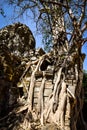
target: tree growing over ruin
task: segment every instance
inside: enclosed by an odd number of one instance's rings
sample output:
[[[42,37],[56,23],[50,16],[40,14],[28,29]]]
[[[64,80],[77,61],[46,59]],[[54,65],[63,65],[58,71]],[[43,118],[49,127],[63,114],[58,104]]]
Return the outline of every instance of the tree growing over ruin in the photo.
[[[41,85],[41,89],[39,94],[38,105],[38,110],[41,125],[48,121],[53,122],[63,130],[63,129],[68,130],[83,130],[81,129],[87,130],[86,125],[83,119],[82,111],[83,103],[83,90],[82,86],[83,72],[82,73],[83,67],[83,62],[86,54],[82,54],[81,50],[83,45],[86,43],[87,39],[85,33],[87,30],[87,16],[86,12],[87,6],[87,1],[85,0],[53,0],[55,1],[47,0],[19,0],[15,1],[13,0],[9,0],[8,3],[14,5],[15,11],[17,10],[19,12],[19,16],[24,14],[23,13],[27,10],[32,11],[31,12],[34,17],[35,21],[36,21],[37,29],[41,31],[44,39],[43,40],[47,46],[51,47],[51,51],[48,53],[44,55],[34,63],[36,67],[32,73],[31,75],[30,86],[28,94],[28,104],[29,102],[28,112],[33,111],[33,96],[35,84],[36,79],[35,78],[36,72],[41,70],[43,73],[43,79]],[[43,90],[46,78],[45,70],[40,68],[42,64],[46,59],[48,60],[49,59],[51,63],[54,67],[53,74],[53,89],[52,93],[49,97],[48,103],[46,107],[44,109],[43,106]],[[27,12],[28,15],[28,11]]]

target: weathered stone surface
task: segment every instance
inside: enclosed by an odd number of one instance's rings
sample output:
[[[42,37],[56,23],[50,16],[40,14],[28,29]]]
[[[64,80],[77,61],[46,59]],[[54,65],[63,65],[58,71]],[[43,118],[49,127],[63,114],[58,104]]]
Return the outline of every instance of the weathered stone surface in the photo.
[[[1,43],[7,45],[10,51],[17,56],[22,57],[29,57],[30,50],[34,50],[35,48],[35,40],[32,33],[29,28],[25,25],[20,23],[15,23],[17,24],[10,25],[6,27],[1,29],[0,32],[0,45]]]
[[[79,119],[80,111],[82,109],[83,103],[82,96],[83,98],[82,87],[82,62],[81,55],[76,54],[75,61],[73,56],[72,55],[68,56],[63,51],[62,53],[56,60],[52,54],[52,52],[46,54],[42,49],[35,50],[35,43],[32,34],[26,26],[19,23],[16,24],[12,25],[5,28],[1,30],[0,35],[0,68],[1,66],[0,75],[0,114],[4,112],[4,111],[8,114],[9,110],[12,110],[12,105],[14,109],[15,108],[9,118],[8,116],[7,114],[6,120],[7,130],[12,125],[11,129],[15,129],[19,130],[22,128],[25,130],[29,130],[34,129],[39,130],[57,130],[59,126],[63,130],[76,130],[76,125],[80,124],[76,120]],[[24,106],[20,107],[20,106],[16,108],[15,105],[19,105],[19,104]],[[4,106],[4,104],[6,98],[6,102]],[[4,109],[2,111],[2,105]],[[0,122],[0,126],[1,125],[3,124]],[[4,120],[2,118],[0,121]],[[77,57],[80,56],[80,59]]]
[[[1,29],[0,32],[0,116],[5,116],[5,114],[9,112],[14,106],[17,102],[17,100],[19,96],[20,91],[17,87],[17,83],[22,74],[24,69],[25,69],[26,62],[28,61],[30,57],[30,53],[31,51],[34,52],[35,46],[35,40],[32,33],[29,28],[25,25],[20,23],[15,23],[17,24],[10,25]]]
[[[59,129],[58,129],[57,125],[53,124],[47,124],[47,125],[42,127],[41,130],[61,130]]]

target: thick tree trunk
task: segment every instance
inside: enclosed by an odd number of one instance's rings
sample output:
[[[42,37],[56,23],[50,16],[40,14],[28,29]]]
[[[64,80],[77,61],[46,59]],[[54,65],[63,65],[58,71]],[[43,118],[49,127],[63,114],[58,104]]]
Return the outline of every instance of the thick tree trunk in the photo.
[[[82,115],[83,100],[82,87],[83,71],[82,73],[84,56],[85,55],[81,54],[81,40],[76,40],[79,38],[80,39],[81,37],[78,25],[75,29],[75,36],[73,35],[72,45],[69,45],[65,31],[64,24],[64,20],[62,16],[62,9],[58,10],[56,6],[52,6],[52,11],[56,9],[52,16],[53,23],[52,27],[53,33],[53,44],[54,46],[52,54],[51,53],[43,55],[42,57],[38,59],[36,63],[32,64],[30,68],[33,68],[32,66],[34,65],[34,68],[32,72],[30,79],[29,89],[28,96],[28,110],[27,115],[26,117],[31,118],[31,116],[29,117],[30,113],[32,113],[32,122],[30,118],[30,124],[35,121],[36,125],[38,124],[37,120],[39,120],[39,122],[42,126],[48,124],[48,123],[52,123],[56,124],[57,128],[59,128],[62,130],[79,130],[79,123],[81,123],[81,129],[86,129],[85,126],[86,126],[83,120]],[[49,62],[51,67],[52,77],[49,69],[48,61]],[[51,85],[46,85],[50,82],[48,77],[50,77],[51,83]],[[29,121],[26,122],[26,118],[25,118],[25,122],[28,127]],[[75,38],[77,33],[78,38]],[[59,18],[58,20],[58,16],[59,14]],[[52,70],[53,67],[53,72]],[[38,77],[37,75],[38,72]]]
[[[53,44],[54,46],[53,51],[53,55],[51,55],[51,53],[43,55],[42,58],[38,59],[38,61],[35,65],[35,69],[33,70],[32,71],[29,89],[28,96],[29,109],[28,110],[29,114],[31,111],[34,120],[36,121],[36,118],[39,119],[41,125],[43,125],[49,123],[53,123],[57,125],[57,128],[59,128],[62,130],[79,130],[79,123],[81,123],[81,129],[86,129],[84,121],[82,115],[83,100],[82,87],[83,71],[82,73],[84,56],[85,55],[81,54],[81,41],[76,40],[81,37],[78,26],[74,29],[76,29],[75,36],[73,34],[73,41],[72,45],[69,45],[66,34],[65,35],[64,21],[62,13],[62,9],[57,6],[52,5],[52,11],[55,11],[52,16],[52,20],[53,40]],[[54,67],[54,72],[52,72],[53,76],[52,86],[47,87],[46,89],[46,82],[50,82],[47,78],[48,65],[44,68],[44,63],[47,65],[45,61],[50,59],[51,64],[52,62],[51,67]],[[42,78],[40,82],[37,80],[36,75],[37,71],[38,73],[40,78]],[[48,90],[52,90],[52,91],[49,95],[47,92]],[[76,33],[78,36],[78,38],[76,38]],[[35,84],[39,84],[38,86]],[[41,69],[43,70],[40,69],[43,68],[45,69]],[[58,17],[59,14],[59,19]],[[50,88],[52,89],[47,89]]]

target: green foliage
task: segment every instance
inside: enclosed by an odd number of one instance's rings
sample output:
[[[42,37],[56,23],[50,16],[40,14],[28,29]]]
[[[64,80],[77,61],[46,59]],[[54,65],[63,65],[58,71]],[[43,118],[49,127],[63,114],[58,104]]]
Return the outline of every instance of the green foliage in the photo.
[[[87,71],[85,70],[84,69],[83,80],[83,86],[86,90],[87,88]]]
[[[87,71],[85,70],[84,69],[83,77],[83,81],[84,93],[84,102],[87,103]]]

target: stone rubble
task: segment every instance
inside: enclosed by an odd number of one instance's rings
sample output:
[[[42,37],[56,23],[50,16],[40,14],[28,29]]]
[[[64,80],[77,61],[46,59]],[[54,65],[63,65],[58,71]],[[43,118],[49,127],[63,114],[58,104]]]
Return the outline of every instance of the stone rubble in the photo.
[[[67,56],[60,57],[60,62],[57,67],[57,71],[53,62],[53,60],[54,60],[51,53],[50,54],[46,54],[42,48],[35,49],[35,40],[32,33],[27,26],[20,23],[15,23],[17,24],[10,25],[0,30],[0,82],[0,118],[3,118],[6,114],[8,118],[10,111],[14,110],[17,105],[18,105],[18,107],[22,106],[22,108],[17,111],[17,114],[21,113],[20,116],[18,114],[17,116],[22,117],[21,120],[25,119],[24,118],[30,121],[30,125],[34,125],[31,127],[39,127],[43,124],[47,124],[43,120],[43,118],[47,118],[46,117],[48,113],[49,117],[46,121],[50,123],[54,123],[56,124],[55,120],[57,120],[57,116],[58,112],[55,107],[56,112],[52,113],[52,109],[49,115],[49,112],[49,111],[44,110],[48,107],[50,107],[50,103],[52,100],[53,95],[55,88],[55,84],[58,77],[58,72],[61,67],[60,67],[63,62],[65,57],[67,60]],[[77,65],[75,68],[72,66],[68,67],[68,63],[69,61],[71,66],[72,62],[70,56],[65,67],[62,71],[63,71],[62,76],[65,72],[65,82],[68,87],[67,90],[67,105],[65,113],[65,130],[68,130],[68,126],[70,125],[70,112],[69,114],[70,108],[70,100],[72,103],[72,108],[74,108],[75,103],[76,103],[74,98],[76,94],[76,86],[78,85],[77,78],[78,78]],[[39,67],[36,71],[34,76],[35,80],[31,82],[34,83],[33,94],[32,107],[34,108],[30,111],[29,109],[29,105],[31,105],[27,100],[29,93],[32,75],[36,68],[40,60],[41,60]],[[20,128],[13,123],[14,121],[14,117],[11,124],[7,123],[8,127],[12,127],[10,125],[17,127],[12,130],[16,130],[14,129],[20,130]],[[3,123],[3,119],[1,123],[0,121],[0,127],[1,127],[5,130]],[[56,95],[59,96],[59,104],[57,104],[58,106],[61,102],[61,98],[64,96]],[[7,119],[11,121],[13,115],[12,115]],[[25,115],[27,109],[31,112],[26,115],[26,113]],[[61,126],[61,124],[59,121],[59,126]],[[62,92],[62,89],[58,90]],[[24,125],[20,124],[24,127],[25,125],[23,124]],[[46,114],[44,117],[44,112]],[[39,126],[34,126],[37,124]],[[40,100],[40,96],[42,97]],[[20,112],[24,112],[23,114]],[[25,120],[25,124],[26,124],[26,120]],[[22,105],[27,104],[24,106]],[[58,109],[60,109],[59,106]],[[56,92],[57,93],[58,89]],[[66,97],[66,92],[65,95]]]

